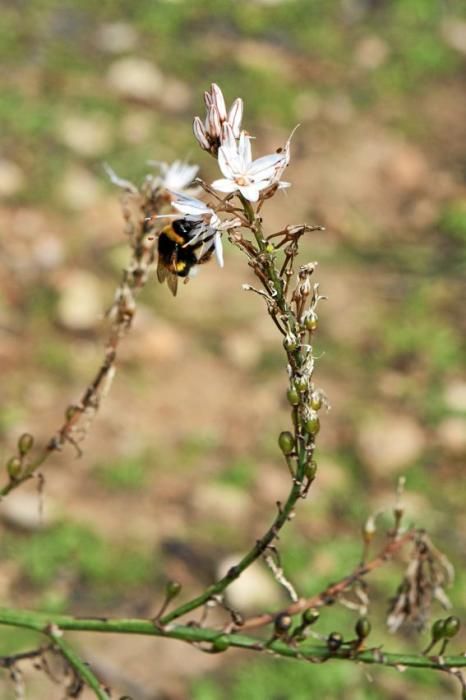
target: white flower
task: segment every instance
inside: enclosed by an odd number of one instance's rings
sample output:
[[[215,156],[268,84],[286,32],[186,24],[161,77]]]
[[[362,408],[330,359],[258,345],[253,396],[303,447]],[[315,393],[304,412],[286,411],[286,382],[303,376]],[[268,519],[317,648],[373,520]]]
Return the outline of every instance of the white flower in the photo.
[[[213,182],[212,187],[222,192],[229,193],[239,191],[247,200],[254,202],[258,200],[262,191],[274,186],[278,188],[288,187],[290,183],[280,182],[280,178],[288,164],[290,159],[290,143],[291,135],[283,149],[276,153],[252,160],[250,137],[243,131],[240,135],[238,143],[235,138],[232,129],[226,124],[223,130],[222,144],[218,152],[218,163],[224,177]]]
[[[243,101],[240,97],[234,101],[228,113],[227,112],[224,98],[221,89],[214,82],[211,86],[211,90],[204,93],[204,97],[207,111],[205,122],[203,123],[199,116],[195,116],[193,123],[193,131],[196,138],[202,148],[216,155],[222,140],[222,128],[224,124],[229,124],[235,137],[239,137],[240,130],[243,112]]]
[[[199,241],[203,241],[203,245],[199,255],[202,255],[214,246],[217,260],[220,267],[224,267],[223,251],[221,235],[224,230],[240,225],[240,221],[237,219],[229,220],[222,222],[214,210],[200,200],[182,193],[172,191],[172,206],[185,216],[187,220],[198,225],[192,230],[193,235],[190,239],[188,245],[193,245]]]
[[[152,184],[153,188],[162,188],[168,190],[174,190],[181,191],[190,188],[199,169],[199,166],[190,164],[177,160],[170,164],[164,162],[154,161],[149,161],[149,164],[157,166],[160,171],[160,175],[154,178]]]

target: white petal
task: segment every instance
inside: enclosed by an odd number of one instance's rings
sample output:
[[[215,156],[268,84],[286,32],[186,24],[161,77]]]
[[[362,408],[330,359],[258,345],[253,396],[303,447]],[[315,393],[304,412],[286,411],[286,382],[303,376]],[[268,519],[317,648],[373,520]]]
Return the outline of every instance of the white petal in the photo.
[[[219,167],[223,175],[227,178],[234,178],[238,174],[242,172],[239,159],[237,153],[225,147],[221,146],[218,152],[218,161]]]
[[[236,153],[238,152],[236,141],[231,125],[227,122],[225,122],[222,127],[221,140],[221,146],[230,151]]]
[[[222,92],[220,88],[216,83],[212,83],[211,88],[212,102],[216,107],[221,121],[226,120],[227,116],[225,101]]]
[[[195,137],[199,143],[201,147],[205,150],[210,150],[210,145],[207,139],[206,132],[203,124],[200,118],[196,116],[193,122],[193,132]]]
[[[222,268],[224,267],[223,248],[222,243],[222,239],[220,234],[217,234],[214,239],[215,248],[215,252],[218,264]]]
[[[208,115],[209,133],[213,136],[219,138],[221,133],[221,122],[220,118],[219,113],[216,106],[213,104],[209,110]]]
[[[239,188],[234,181],[230,179],[223,178],[214,181],[211,185],[216,190],[226,193],[230,193],[235,191]]]
[[[239,186],[238,188],[243,196],[249,201],[256,202],[259,198],[259,188],[254,184],[247,186]]]
[[[235,137],[239,137],[241,123],[243,115],[243,101],[241,98],[237,98],[233,103],[228,114],[228,121],[231,126],[233,133]]]
[[[238,147],[238,151],[243,172],[249,169],[252,161],[252,154],[251,150],[250,139],[248,135],[243,131],[242,131],[240,135],[239,143]]]
[[[271,154],[260,158],[253,161],[248,169],[248,175],[256,177],[260,177],[260,179],[264,179],[274,174],[280,163],[284,162],[284,154]]]

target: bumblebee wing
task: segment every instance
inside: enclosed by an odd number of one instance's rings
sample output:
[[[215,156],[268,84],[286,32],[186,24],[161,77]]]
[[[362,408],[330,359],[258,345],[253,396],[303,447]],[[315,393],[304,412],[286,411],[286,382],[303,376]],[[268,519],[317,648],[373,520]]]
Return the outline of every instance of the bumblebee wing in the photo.
[[[167,272],[167,283],[169,288],[174,296],[176,296],[177,292],[178,284],[178,276],[168,271]]]
[[[169,272],[165,266],[164,266],[159,257],[157,268],[157,277],[159,282],[162,283],[164,282],[169,274]]]

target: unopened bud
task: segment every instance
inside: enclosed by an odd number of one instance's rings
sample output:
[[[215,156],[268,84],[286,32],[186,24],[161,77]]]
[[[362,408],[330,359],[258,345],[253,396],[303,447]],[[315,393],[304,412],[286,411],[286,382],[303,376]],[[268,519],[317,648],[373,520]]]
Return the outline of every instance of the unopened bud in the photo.
[[[180,583],[172,580],[167,582],[165,589],[166,600],[169,601],[176,597],[180,592],[182,587]]]
[[[309,481],[313,481],[315,478],[317,470],[317,464],[315,460],[311,460],[308,464],[305,465],[305,476],[308,480]]]
[[[454,637],[458,632],[460,628],[460,621],[458,617],[454,616],[449,616],[444,622],[444,636],[448,638]]]
[[[343,642],[343,638],[341,634],[337,632],[332,632],[327,639],[327,646],[330,652],[334,652],[338,650],[341,646]]]
[[[22,469],[22,465],[21,460],[17,457],[11,457],[6,464],[6,468],[10,479],[13,481],[19,478],[21,474]]]
[[[284,349],[291,352],[297,349],[298,345],[298,343],[297,339],[294,335],[290,334],[287,334],[284,339],[283,342]]]
[[[292,406],[296,406],[299,405],[300,399],[299,400],[299,395],[296,389],[294,388],[289,388],[287,392],[287,398],[289,402]]]
[[[369,516],[364,525],[362,530],[363,534],[363,539],[368,545],[372,540],[376,531],[375,516]]]
[[[306,421],[305,426],[306,432],[312,435],[316,435],[320,429],[320,420],[317,414],[313,412],[308,420]]]
[[[274,622],[275,630],[277,634],[283,634],[287,632],[290,628],[292,624],[292,619],[289,614],[284,612],[277,615]]]
[[[357,637],[361,640],[366,638],[370,634],[371,628],[371,624],[368,618],[364,617],[358,619],[355,626],[355,630]]]
[[[20,437],[18,441],[18,449],[21,456],[25,456],[32,448],[34,443],[34,439],[32,435],[28,433],[23,433]]]
[[[319,611],[315,608],[308,608],[303,612],[302,617],[302,625],[308,626],[314,624],[318,620],[320,615]]]
[[[281,450],[285,456],[290,455],[294,451],[295,447],[295,441],[293,436],[290,431],[284,431],[280,433],[278,440],[279,446]]]
[[[297,390],[301,393],[305,392],[309,387],[309,383],[307,378],[303,376],[299,376],[294,380],[294,384]]]
[[[318,319],[317,315],[313,312],[311,312],[307,317],[305,323],[306,329],[310,331],[315,331],[317,327],[318,323]]]

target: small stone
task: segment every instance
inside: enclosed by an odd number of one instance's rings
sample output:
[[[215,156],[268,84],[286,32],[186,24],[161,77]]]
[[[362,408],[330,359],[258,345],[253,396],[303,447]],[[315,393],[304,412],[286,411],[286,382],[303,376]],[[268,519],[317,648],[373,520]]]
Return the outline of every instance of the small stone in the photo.
[[[112,89],[123,97],[145,102],[151,102],[160,98],[165,86],[165,81],[163,76],[159,69],[151,62],[147,60],[133,57],[128,57],[115,61],[110,67],[107,74],[107,82],[110,88]]]
[[[25,187],[25,177],[21,168],[15,162],[4,159],[0,159],[0,197],[8,198],[16,194]]]
[[[30,531],[36,531],[51,526],[57,519],[57,515],[55,507],[51,503],[49,497],[45,498],[41,506],[41,496],[37,493],[30,493],[18,490],[9,494],[7,498],[3,499],[0,505],[0,516],[1,520],[10,526],[21,530]]]
[[[461,417],[456,417],[452,416],[445,419],[440,423],[437,429],[437,436],[442,446],[450,453],[456,455],[466,454],[466,419]]]
[[[138,144],[146,142],[149,138],[154,124],[154,115],[144,111],[135,111],[129,113],[122,119],[120,127],[122,136],[129,144]]]
[[[406,415],[386,415],[372,418],[362,425],[357,436],[357,445],[360,455],[370,469],[378,475],[391,474],[416,461],[421,455],[425,445],[425,434],[414,419]]]
[[[279,585],[274,581],[273,576],[262,562],[256,561],[242,573],[240,577],[229,586],[226,591],[226,597],[230,605],[241,612],[247,613],[270,608],[277,608],[284,602]],[[218,567],[218,577],[224,576],[230,568],[238,564],[242,555],[238,554],[237,556],[231,556],[221,561]]]
[[[444,39],[448,46],[463,54],[466,54],[466,21],[456,18],[449,18],[442,24],[442,34]]]
[[[192,99],[191,91],[188,85],[182,81],[171,78],[167,80],[162,91],[159,96],[159,100],[161,104],[167,111],[177,113],[183,113],[190,107]]]
[[[59,189],[62,199],[69,208],[76,210],[82,210],[94,206],[100,198],[101,190],[100,182],[87,170],[79,166],[71,166],[65,173]]]
[[[466,412],[466,382],[458,379],[449,383],[445,388],[444,393],[444,399],[445,403],[450,410],[455,411]]]
[[[61,282],[61,293],[57,310],[58,317],[63,326],[74,331],[92,330],[101,320],[103,312],[99,285],[94,276],[86,272],[76,270],[67,273]]]
[[[97,43],[100,48],[106,52],[115,54],[132,50],[137,46],[138,40],[138,35],[135,29],[127,23],[123,22],[104,23],[98,30],[97,35]]]
[[[91,117],[75,116],[69,116],[64,118],[58,126],[59,135],[63,143],[79,155],[86,157],[94,157],[105,153],[111,146],[111,131],[109,121],[102,116]]]
[[[364,37],[357,45],[354,54],[355,61],[360,67],[366,70],[375,70],[385,63],[388,56],[389,50],[386,42],[376,35]]]
[[[248,494],[237,488],[227,485],[216,483],[202,484],[195,489],[192,502],[199,515],[220,522],[236,525],[240,522],[244,522],[249,516],[251,508],[251,501]]]

